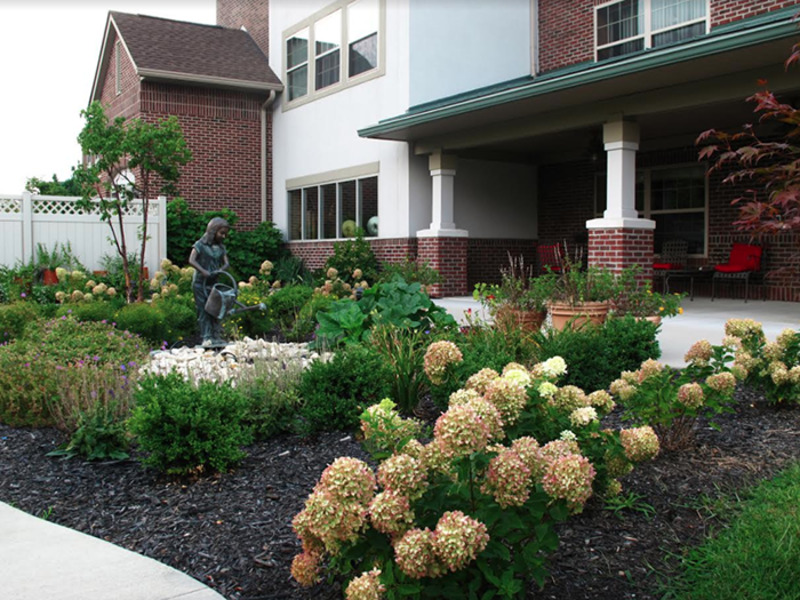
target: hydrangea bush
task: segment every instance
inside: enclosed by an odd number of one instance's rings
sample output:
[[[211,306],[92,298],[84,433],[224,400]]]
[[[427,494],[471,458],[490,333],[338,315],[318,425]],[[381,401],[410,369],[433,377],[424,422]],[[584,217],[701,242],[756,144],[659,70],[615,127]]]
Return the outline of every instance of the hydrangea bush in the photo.
[[[623,418],[651,425],[657,433],[662,446],[670,451],[686,447],[693,440],[693,429],[698,418],[702,416],[711,417],[730,410],[729,406],[732,401],[737,380],[728,365],[732,360],[733,343],[727,339],[723,345],[716,346],[705,340],[699,340],[689,350],[683,359],[689,364],[679,371],[651,359],[644,361],[638,370],[622,372],[620,378],[611,383],[610,390],[623,407]]]
[[[486,368],[470,377],[465,387],[452,394],[449,407],[436,421],[431,439],[420,437],[421,424],[401,417],[389,399],[367,409],[360,418],[364,444],[378,463],[374,471],[366,462],[350,457],[337,458],[326,470],[293,523],[303,549],[293,562],[292,576],[305,587],[319,582],[325,571],[343,576],[348,600],[414,597],[524,597],[529,579],[544,585],[546,555],[558,546],[554,524],[582,511],[591,495],[617,493],[621,487],[617,479],[631,470],[633,462],[653,458],[659,451],[658,438],[649,426],[621,432],[601,429],[600,418],[615,406],[608,392],[599,391],[588,394],[574,386],[559,387],[557,383],[568,367],[559,356],[528,369],[517,363],[507,364],[502,373]],[[428,367],[458,360],[441,341],[429,354]]]
[[[747,384],[763,391],[768,401],[775,404],[800,402],[800,332],[789,329],[782,331],[773,342],[767,342],[761,324],[749,319],[731,319],[725,325],[726,341],[735,349],[734,370]]]

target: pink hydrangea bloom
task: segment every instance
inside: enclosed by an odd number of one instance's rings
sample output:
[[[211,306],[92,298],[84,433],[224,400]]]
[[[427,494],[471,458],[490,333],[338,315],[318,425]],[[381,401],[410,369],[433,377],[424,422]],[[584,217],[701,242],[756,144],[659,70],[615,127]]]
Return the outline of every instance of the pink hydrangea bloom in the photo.
[[[380,583],[380,579],[381,571],[376,568],[366,572],[350,581],[345,591],[346,600],[382,600],[384,591],[386,593],[386,587]]]
[[[678,402],[680,403],[688,408],[697,408],[703,405],[704,395],[702,387],[698,383],[692,382],[684,384],[678,389],[677,396]]]
[[[424,371],[433,384],[438,385],[444,382],[444,378],[448,367],[452,364],[458,363],[463,360],[463,356],[460,350],[453,342],[447,341],[439,341],[431,344],[428,348],[424,357]]]
[[[385,490],[393,490],[413,500],[417,499],[423,495],[427,487],[427,473],[422,461],[406,454],[401,454],[388,457],[378,468],[378,481]]]
[[[394,543],[395,557],[398,567],[407,575],[413,578],[434,577],[441,576],[444,571],[436,556],[434,534],[429,528],[423,529],[412,529],[407,532],[398,540]]]
[[[531,483],[531,471],[517,452],[509,447],[490,460],[485,482],[481,489],[483,493],[492,495],[497,503],[503,508],[511,506],[522,506],[530,496]]]
[[[324,488],[317,488],[307,499],[305,509],[296,517],[293,523],[298,533],[302,530],[321,541],[326,551],[332,554],[337,553],[342,543],[354,541],[367,524],[367,507],[351,500],[343,500],[335,496]]]
[[[492,403],[499,411],[505,424],[510,425],[515,423],[527,403],[528,397],[525,388],[519,384],[511,380],[504,378],[497,378],[488,385],[484,395],[485,399]]]
[[[581,512],[584,504],[592,494],[592,485],[596,472],[594,468],[588,459],[577,454],[567,454],[551,461],[546,468],[542,480],[542,486],[545,492],[552,497],[566,500],[569,510],[574,514]]]
[[[685,362],[701,365],[707,365],[713,355],[713,348],[711,343],[707,340],[699,340],[692,345],[684,358]]]
[[[352,501],[364,505],[368,503],[374,495],[376,486],[376,479],[371,469],[364,461],[351,457],[339,457],[324,470],[317,486],[323,488],[335,497],[344,501]]]
[[[729,372],[724,372],[711,375],[706,379],[706,383],[711,389],[721,393],[728,394],[734,391],[736,380],[733,374]]]
[[[451,407],[437,419],[434,429],[434,439],[445,457],[459,457],[468,455],[473,452],[482,450],[486,447],[489,437],[489,429],[474,410],[466,405]]]
[[[549,404],[558,408],[568,413],[577,408],[583,407],[588,405],[588,400],[584,391],[577,387],[572,385],[568,385],[560,388],[548,402]]]
[[[375,529],[393,537],[401,535],[410,529],[414,520],[414,514],[410,507],[409,498],[393,490],[387,490],[376,495],[370,504],[369,509],[370,521]]]
[[[311,553],[304,552],[295,556],[292,562],[291,569],[291,575],[302,587],[311,587],[320,581],[320,563],[319,556]]]
[[[461,569],[476,558],[478,554],[484,550],[489,540],[489,536],[485,525],[460,511],[448,511],[441,516],[434,531],[434,547],[436,555],[444,566],[451,571],[456,571]]]
[[[465,389],[473,389],[477,391],[481,394],[485,393],[490,383],[495,379],[499,378],[499,374],[494,370],[490,368],[484,368],[479,371],[468,378],[465,384]]]
[[[658,438],[654,430],[649,426],[643,426],[638,428],[624,429],[620,431],[620,441],[629,460],[633,462],[639,462],[653,458],[658,454],[660,447]]]

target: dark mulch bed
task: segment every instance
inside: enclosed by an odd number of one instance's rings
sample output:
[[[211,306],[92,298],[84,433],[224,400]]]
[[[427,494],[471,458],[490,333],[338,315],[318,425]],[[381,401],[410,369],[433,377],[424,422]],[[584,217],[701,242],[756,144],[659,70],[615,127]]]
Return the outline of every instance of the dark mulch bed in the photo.
[[[48,514],[52,521],[85,532],[162,561],[211,586],[229,599],[316,599],[341,598],[341,591],[326,585],[303,591],[290,578],[289,565],[300,547],[289,525],[326,465],[340,455],[366,457],[352,437],[342,433],[325,434],[308,441],[287,435],[249,448],[249,455],[235,472],[190,483],[164,480],[132,461],[98,464],[45,457],[63,439],[53,430],[23,430],[0,426],[0,499],[34,515]],[[615,514],[593,499],[582,515],[572,518],[560,527],[561,545],[550,564],[550,577],[543,592],[532,588],[529,597],[567,599],[627,598],[652,599],[659,597],[659,579],[675,569],[675,556],[702,539],[714,524],[713,514],[702,509],[701,498],[734,491],[769,476],[800,455],[800,410],[771,408],[747,391],[738,391],[736,413],[719,418],[720,432],[701,424],[693,449],[663,454],[654,461],[640,466],[624,480],[625,490],[635,492],[656,511],[653,517],[632,509]]]

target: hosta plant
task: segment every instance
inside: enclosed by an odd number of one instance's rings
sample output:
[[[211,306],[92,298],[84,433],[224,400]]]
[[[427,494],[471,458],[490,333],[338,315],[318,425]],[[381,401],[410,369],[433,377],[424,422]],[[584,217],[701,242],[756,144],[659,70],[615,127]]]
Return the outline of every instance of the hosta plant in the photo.
[[[544,585],[546,555],[559,545],[554,524],[580,512],[595,491],[610,494],[620,490],[615,478],[629,471],[633,462],[653,457],[658,451],[658,440],[650,427],[617,432],[600,429],[600,417],[614,406],[606,392],[585,393],[574,386],[558,387],[556,382],[567,366],[558,357],[529,369],[512,362],[500,373],[487,368],[472,376],[465,387],[452,395],[449,408],[437,420],[430,442],[418,441],[419,424],[402,418],[387,399],[362,414],[362,431],[366,446],[378,463],[376,471],[365,462],[348,456],[337,459],[326,470],[293,523],[304,550],[293,559],[292,574],[303,586],[319,582],[324,568],[346,579],[345,590],[348,600],[388,598],[524,598],[529,579]]]

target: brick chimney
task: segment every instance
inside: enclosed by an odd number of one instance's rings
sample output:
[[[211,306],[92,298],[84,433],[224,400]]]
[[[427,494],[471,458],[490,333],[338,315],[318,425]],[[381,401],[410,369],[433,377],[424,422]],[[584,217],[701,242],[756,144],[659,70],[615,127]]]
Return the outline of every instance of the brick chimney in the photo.
[[[265,55],[269,57],[269,23],[268,0],[216,0],[216,18],[217,24],[223,27],[237,29],[244,27]]]

